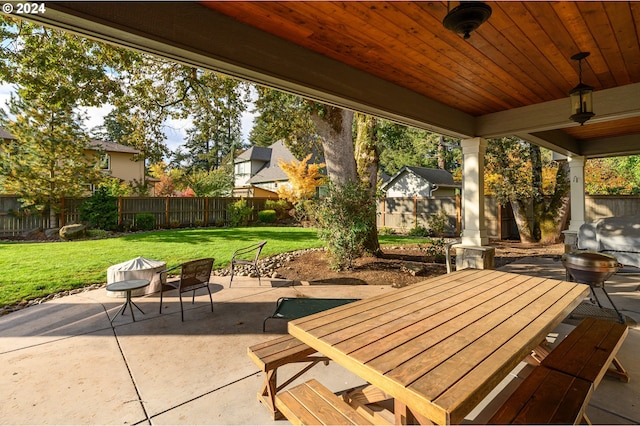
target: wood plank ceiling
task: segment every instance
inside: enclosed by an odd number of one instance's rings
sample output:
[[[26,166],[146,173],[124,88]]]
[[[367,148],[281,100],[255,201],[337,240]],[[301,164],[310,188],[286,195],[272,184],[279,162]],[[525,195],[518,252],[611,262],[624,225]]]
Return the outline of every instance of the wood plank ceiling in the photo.
[[[586,50],[592,54],[583,62],[583,82],[595,87],[595,92],[640,82],[640,2],[594,1],[572,2],[488,2],[492,9],[492,17],[466,40],[442,27],[442,19],[457,2],[299,2],[202,2],[208,7],[264,31],[445,104],[475,117],[566,98],[579,79],[577,62],[569,58],[576,53]],[[615,120],[577,127],[568,121],[563,131],[571,138],[585,140],[628,135],[640,133],[640,116]]]
[[[580,50],[592,52],[583,67],[583,81],[600,90],[640,82],[640,61],[639,30],[632,22],[640,22],[640,3],[622,2],[488,2],[493,11],[490,19],[465,41],[459,35],[444,29],[441,22],[447,11],[447,2],[207,2],[202,4],[245,23],[372,74],[476,116],[558,99],[565,98],[578,81],[577,63],[569,58]]]

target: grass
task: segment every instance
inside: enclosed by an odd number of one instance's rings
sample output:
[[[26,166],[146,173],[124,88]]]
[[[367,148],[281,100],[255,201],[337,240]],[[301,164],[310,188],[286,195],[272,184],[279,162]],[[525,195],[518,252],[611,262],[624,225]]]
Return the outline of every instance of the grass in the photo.
[[[106,282],[108,267],[140,256],[151,259],[165,261],[169,267],[189,260],[206,257],[215,257],[214,268],[223,268],[228,266],[234,250],[261,240],[269,241],[261,253],[265,256],[309,248],[322,247],[322,242],[317,238],[316,229],[292,227],[243,227],[239,228],[208,228],[167,230],[145,233],[136,233],[114,238],[67,242],[23,243],[13,242],[0,243],[0,307],[62,291]],[[415,239],[394,235],[380,236],[380,244],[391,244],[416,243]]]

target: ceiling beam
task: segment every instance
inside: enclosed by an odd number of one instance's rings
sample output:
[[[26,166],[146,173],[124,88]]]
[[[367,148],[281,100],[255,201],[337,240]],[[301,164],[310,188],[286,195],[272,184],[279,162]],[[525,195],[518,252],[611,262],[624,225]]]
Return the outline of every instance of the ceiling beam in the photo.
[[[472,137],[475,133],[475,119],[468,114],[366,73],[235,20],[194,2],[47,2],[47,14],[33,15],[29,19],[84,35],[160,56],[205,69],[210,69],[246,80],[276,88],[318,101],[366,113],[435,132],[461,138]]]
[[[525,134],[579,125],[569,120],[570,110],[570,102],[568,97],[566,98],[513,109],[485,115],[477,118],[477,136],[487,138],[493,138],[519,134]],[[614,88],[593,92],[593,107],[596,114],[588,123],[593,123],[631,117],[640,116],[640,82]]]
[[[567,156],[580,155],[581,147],[577,140],[559,130],[547,130],[547,131],[531,133],[521,133],[515,134],[516,137],[561,154]]]

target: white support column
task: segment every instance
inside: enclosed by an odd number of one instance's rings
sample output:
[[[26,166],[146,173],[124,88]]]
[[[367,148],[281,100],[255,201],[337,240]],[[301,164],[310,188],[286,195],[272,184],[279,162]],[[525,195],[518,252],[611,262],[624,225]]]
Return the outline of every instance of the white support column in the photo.
[[[479,138],[465,139],[461,142],[463,158],[462,205],[463,219],[462,243],[456,247],[456,269],[474,268],[479,269],[494,269],[495,247],[488,247],[489,241],[485,222],[484,201],[484,159],[487,144],[486,140]]]
[[[565,252],[570,252],[578,248],[578,232],[581,225],[585,223],[585,193],[584,174],[585,156],[574,156],[567,159],[569,165],[571,215],[571,219],[567,230],[563,231],[564,238]]]
[[[475,138],[471,139],[466,139],[461,141],[463,159],[462,200],[463,222],[462,246],[485,246],[489,243],[485,222],[484,201],[484,158],[486,151],[487,141],[481,138]]]
[[[581,225],[585,223],[585,187],[584,176],[585,156],[576,156],[574,157],[569,157],[568,162],[570,170],[570,192],[571,214],[571,218],[568,230],[573,231],[577,233]]]

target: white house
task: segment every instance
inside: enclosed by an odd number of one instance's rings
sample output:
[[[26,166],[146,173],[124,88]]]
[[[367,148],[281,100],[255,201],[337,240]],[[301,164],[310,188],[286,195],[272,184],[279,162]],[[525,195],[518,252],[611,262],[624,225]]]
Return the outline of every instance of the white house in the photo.
[[[278,186],[288,183],[288,177],[284,171],[279,167],[279,160],[288,163],[297,158],[295,158],[281,140],[268,147],[262,147],[254,146],[245,151],[236,158],[234,163],[234,176],[235,180],[233,194],[235,196],[240,196],[277,197],[276,193]]]
[[[461,190],[461,184],[454,182],[452,174],[446,170],[407,166],[405,166],[381,186],[387,198],[396,197],[411,197],[415,196],[424,197],[428,197],[436,195],[441,196],[448,196],[455,195],[457,190]]]

